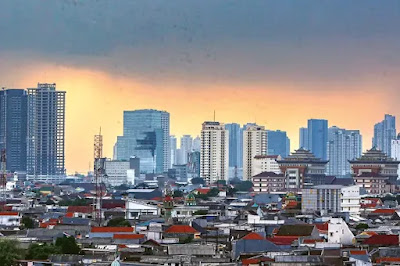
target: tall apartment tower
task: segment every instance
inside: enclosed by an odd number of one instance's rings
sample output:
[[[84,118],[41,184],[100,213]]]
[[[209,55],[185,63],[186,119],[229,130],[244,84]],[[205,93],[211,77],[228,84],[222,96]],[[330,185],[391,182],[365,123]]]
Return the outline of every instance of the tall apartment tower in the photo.
[[[334,126],[329,128],[328,133],[328,145],[327,149],[328,157],[327,159],[329,160],[327,170],[328,175],[341,176],[350,176],[351,170],[349,161],[361,157],[362,151],[362,137],[359,130],[348,130],[339,128]]]
[[[396,125],[395,116],[389,115],[390,114],[385,114],[384,120],[374,125],[374,136],[372,140],[372,146],[379,150],[383,152],[388,156],[390,157],[391,155],[391,141],[395,139],[396,139]]]
[[[239,124],[235,123],[231,123],[229,124],[225,124],[225,127],[229,134],[229,167],[235,168],[242,168],[243,164],[243,130]]]
[[[182,156],[182,164],[187,164],[188,160],[189,153],[192,151],[193,147],[193,138],[189,135],[183,135],[180,140],[180,148]]]
[[[299,129],[299,148],[302,148],[307,150],[309,149],[308,138],[308,128],[305,128],[303,127]]]
[[[6,170],[10,172],[26,172],[26,158],[27,136],[27,94],[26,90],[20,89],[2,89],[0,92],[0,150],[6,149]]]
[[[142,173],[160,173],[167,172],[171,165],[170,160],[170,116],[168,112],[149,109],[142,109],[144,110],[124,111],[124,115],[123,136],[117,136],[117,156],[115,156],[117,160],[128,160],[133,156],[140,158],[140,168]]]
[[[284,158],[288,157],[290,154],[290,140],[288,137],[286,132],[278,130],[274,131],[269,131],[268,129],[267,137],[268,149],[267,154],[270,155],[279,155]]]
[[[65,177],[65,110],[65,91],[56,91],[56,84],[39,83],[37,88],[32,88],[28,89],[28,117],[27,172],[27,176],[28,180],[41,181],[48,183],[58,183],[63,181]]]
[[[255,156],[267,155],[267,132],[264,126],[251,125],[246,127],[245,131],[243,133],[243,180],[250,180],[253,176],[253,167]]]
[[[170,148],[170,167],[168,168],[172,168],[173,165],[178,163],[177,162],[176,158],[177,156],[177,137],[176,139],[175,135],[171,135],[170,138],[170,144],[169,142]]]
[[[307,149],[311,151],[317,158],[321,158],[322,160],[326,160],[327,158],[327,154],[328,132],[328,122],[327,120],[319,119],[309,119],[308,122],[308,145]]]
[[[391,143],[391,158],[392,158],[397,161],[400,161],[400,134],[398,134],[396,139],[392,140]],[[400,176],[400,167],[399,165],[398,172],[398,176]]]
[[[201,137],[200,166],[200,177],[205,180],[206,184],[210,184],[214,183],[219,180],[228,180],[229,154],[229,137],[228,132],[225,128],[223,123],[215,122],[204,122],[202,126]]]

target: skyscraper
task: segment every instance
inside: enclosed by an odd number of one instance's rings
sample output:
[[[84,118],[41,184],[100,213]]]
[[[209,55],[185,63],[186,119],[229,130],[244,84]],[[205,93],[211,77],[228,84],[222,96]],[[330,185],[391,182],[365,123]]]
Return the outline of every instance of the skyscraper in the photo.
[[[384,120],[374,125],[374,136],[372,140],[372,146],[378,148],[376,149],[380,150],[390,157],[391,155],[391,141],[395,139],[396,139],[396,124],[395,117],[391,115],[387,114],[385,114],[385,116]]]
[[[392,158],[397,161],[400,161],[400,134],[398,134],[396,139],[392,140],[391,143],[391,158]],[[398,176],[400,176],[400,165],[398,168]]]
[[[335,126],[329,128],[328,133],[328,145],[327,149],[328,155],[328,161],[329,159],[327,170],[328,175],[341,176],[346,176],[351,174],[351,170],[349,160],[353,160],[360,157],[362,153],[362,137],[360,134],[359,130],[348,130],[339,128]]]
[[[124,111],[124,115],[123,136],[117,136],[117,160],[128,160],[132,155],[140,158],[140,168],[142,173],[159,173],[166,172],[170,166],[170,156],[171,148],[169,143],[170,139],[169,130],[170,126],[170,116],[168,112],[149,109],[142,109],[144,110]]]
[[[12,172],[26,172],[27,138],[27,94],[26,90],[20,89],[4,89],[0,91],[0,150],[6,149],[6,170]]]
[[[224,129],[228,130],[229,136],[229,167],[238,168],[242,168],[243,166],[243,135],[243,130],[239,124],[235,123],[230,123],[232,124],[226,124]]]
[[[267,152],[268,155],[279,155],[284,158],[286,158],[290,153],[290,140],[287,136],[287,132],[278,130],[276,131],[268,131],[267,134],[268,151]]]
[[[224,124],[217,122],[204,122],[202,126],[201,136],[200,177],[205,180],[206,184],[210,184],[214,183],[219,180],[228,180],[229,154],[229,138],[228,131],[225,129]]]
[[[189,135],[183,135],[181,138],[180,147],[182,155],[182,163],[180,164],[186,164],[188,161],[188,156],[189,154],[192,150],[193,142],[193,138]]]
[[[243,180],[250,180],[253,176],[253,165],[255,156],[266,155],[267,153],[267,132],[264,126],[260,126],[254,125],[256,126],[248,126],[243,133]]]
[[[65,91],[56,91],[56,84],[39,83],[37,88],[32,88],[28,89],[28,124],[27,165],[27,178],[37,181],[41,181],[49,183],[55,183],[62,182],[65,177],[65,129]]]
[[[197,137],[193,139],[193,143],[192,147],[193,151],[197,151],[200,152],[201,146],[201,140],[199,136],[197,136]]]
[[[310,150],[315,156],[316,157],[326,161],[327,157],[327,153],[328,131],[328,122],[327,120],[319,119],[312,119],[308,120],[308,130],[307,128],[308,136],[308,150]]]
[[[300,146],[299,148],[309,149],[308,146],[309,146],[308,141],[308,128],[306,128],[302,127],[301,129],[300,127],[299,134],[299,138],[300,136],[299,142],[299,146]]]
[[[170,148],[170,168],[172,168],[172,165],[177,164],[176,158],[177,156],[177,138],[173,135],[171,135],[170,138],[170,144],[169,142]]]

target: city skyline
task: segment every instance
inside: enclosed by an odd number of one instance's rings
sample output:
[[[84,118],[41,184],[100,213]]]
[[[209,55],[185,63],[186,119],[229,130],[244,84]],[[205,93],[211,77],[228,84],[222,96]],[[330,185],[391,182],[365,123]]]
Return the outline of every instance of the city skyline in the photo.
[[[27,88],[39,82],[57,83],[57,87],[67,92],[66,121],[66,166],[68,173],[89,171],[93,155],[93,137],[101,126],[104,137],[104,155],[111,158],[116,137],[122,134],[122,115],[124,110],[153,109],[168,111],[171,115],[171,133],[179,137],[185,134],[199,135],[203,121],[212,120],[215,109],[218,122],[245,124],[253,121],[269,129],[286,131],[291,141],[291,152],[298,146],[298,131],[309,118],[323,118],[329,120],[329,125],[360,130],[364,138],[363,151],[370,148],[374,125],[387,113],[400,117],[397,106],[400,96],[398,89],[400,71],[396,66],[400,61],[398,27],[400,20],[397,1],[385,1],[385,5],[375,1],[364,1],[362,5],[345,1],[313,1],[312,5],[288,1],[273,2],[256,0],[254,4],[227,1],[223,3],[207,0],[201,4],[178,0],[167,3],[162,1],[142,2],[121,0],[118,4],[105,6],[106,0],[86,1],[81,3],[50,1],[44,11],[39,1],[1,1],[0,8],[6,15],[0,17],[0,25],[10,25],[0,29],[3,40],[0,44],[0,85],[9,88]],[[23,40],[37,38],[35,43]],[[85,16],[80,16],[77,8],[81,9]],[[50,41],[48,36],[58,36]]]

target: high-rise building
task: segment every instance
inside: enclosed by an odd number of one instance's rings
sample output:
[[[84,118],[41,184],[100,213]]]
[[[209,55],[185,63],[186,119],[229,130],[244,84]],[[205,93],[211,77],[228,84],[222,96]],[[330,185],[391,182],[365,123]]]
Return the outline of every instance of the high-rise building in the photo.
[[[27,94],[26,90],[20,89],[4,89],[0,91],[0,150],[6,149],[6,170],[12,172],[26,172],[27,148]]]
[[[198,151],[194,151],[190,153],[189,152],[188,161],[188,172],[189,178],[195,178],[200,177],[200,163],[201,159],[200,152]]]
[[[386,154],[386,155],[391,156],[391,141],[395,139],[396,139],[396,124],[395,117],[391,115],[387,114],[385,114],[385,116],[384,120],[374,125],[374,136],[372,140],[372,146],[377,148],[379,150]]]
[[[287,136],[287,132],[278,130],[276,131],[270,131],[270,129],[267,133],[267,137],[268,149],[267,154],[270,155],[279,155],[283,157],[287,157],[290,153],[290,140]]]
[[[174,164],[177,164],[177,138],[173,135],[171,135],[170,138],[170,144],[169,142],[170,148],[170,167],[171,169]]]
[[[39,83],[37,88],[32,88],[28,89],[28,115],[27,166],[27,178],[37,181],[41,181],[49,183],[58,183],[64,180],[66,171],[65,166],[65,97],[66,91],[56,91],[56,84]]]
[[[171,165],[170,162],[170,131],[170,116],[168,112],[149,109],[142,109],[144,110],[124,111],[124,115],[123,136],[118,136],[117,141],[117,160],[128,160],[132,156],[136,156],[140,158],[140,168],[142,173],[159,173],[166,172]]]
[[[350,130],[342,129],[335,126],[329,128],[328,133],[328,145],[327,149],[328,157],[327,156],[328,162],[327,171],[328,175],[339,176],[348,176],[351,174],[351,170],[349,160],[353,160],[360,157],[362,153],[362,137],[360,134],[359,130]]]
[[[106,176],[105,180],[104,178],[104,183],[110,186],[119,186],[125,184],[134,184],[135,175],[133,169],[133,177],[130,177],[129,174],[131,169],[130,166],[130,161],[120,160],[122,161],[110,160],[106,160],[104,164],[104,169]]]
[[[229,167],[236,168],[242,168],[243,166],[243,130],[239,124],[235,123],[230,123],[232,124],[226,124],[224,129],[228,130],[229,136]]]
[[[205,180],[206,184],[210,184],[214,183],[219,180],[228,180],[229,154],[229,138],[228,131],[225,129],[224,124],[217,122],[204,122],[202,126],[201,137],[201,148],[200,171],[200,177]]]
[[[183,135],[181,138],[180,147],[182,155],[182,163],[180,164],[187,164],[188,159],[188,155],[192,150],[193,142],[193,138],[189,135]]]
[[[309,146],[308,141],[308,128],[301,127],[299,131],[299,148],[308,149],[306,150],[310,149],[307,147]]]
[[[193,143],[192,147],[193,151],[197,151],[200,152],[201,146],[201,140],[199,136],[197,136],[197,137],[193,139]]]
[[[307,147],[317,158],[321,158],[322,160],[326,160],[327,158],[327,153],[328,131],[328,122],[327,120],[319,119],[312,119],[308,120],[308,147]]]
[[[264,126],[251,125],[253,126],[247,126],[246,130],[243,133],[243,180],[250,180],[253,176],[253,167],[254,161],[255,156],[267,155],[267,132]]]
[[[400,134],[398,134],[396,139],[392,140],[391,143],[391,158],[392,158],[397,161],[400,161]],[[400,167],[398,167],[398,176],[400,176]]]

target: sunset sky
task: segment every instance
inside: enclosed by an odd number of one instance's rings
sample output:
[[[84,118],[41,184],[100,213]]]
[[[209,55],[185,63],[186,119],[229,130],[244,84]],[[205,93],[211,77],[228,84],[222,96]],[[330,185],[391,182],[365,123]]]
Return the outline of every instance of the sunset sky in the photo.
[[[93,136],[102,126],[105,156],[112,157],[112,149],[118,135],[122,133],[122,111],[149,108],[169,111],[171,115],[171,133],[180,136],[184,134],[199,135],[202,121],[212,120],[215,109],[217,121],[242,123],[255,122],[273,130],[278,129],[287,131],[291,140],[291,150],[298,148],[298,128],[306,125],[308,118],[324,118],[329,120],[329,125],[361,130],[364,149],[370,148],[374,124],[382,119],[386,112],[400,117],[400,1],[357,1],[339,0],[331,1],[317,0],[313,1],[281,0],[277,1],[255,0],[251,1],[211,0],[196,1],[180,0],[169,1],[163,0],[121,0],[51,1],[1,0],[0,5],[0,87],[17,88],[35,87],[38,82],[56,82],[58,90],[67,90],[66,139],[66,165],[69,173],[87,171],[93,156]]]

